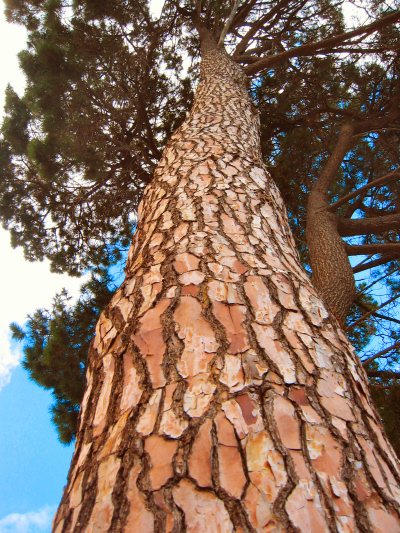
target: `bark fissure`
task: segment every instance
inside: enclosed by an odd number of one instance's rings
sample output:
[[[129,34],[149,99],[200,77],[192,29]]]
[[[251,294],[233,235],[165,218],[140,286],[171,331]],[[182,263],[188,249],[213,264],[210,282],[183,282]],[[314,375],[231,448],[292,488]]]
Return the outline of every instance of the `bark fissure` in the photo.
[[[100,318],[90,354],[87,391],[82,404],[81,423],[67,487],[54,522],[54,533],[116,531],[176,532],[191,531],[229,532],[294,531],[309,533],[378,530],[378,522],[399,530],[399,506],[389,494],[400,496],[399,479],[397,463],[385,437],[375,435],[381,424],[369,397],[366,378],[356,354],[319,299],[299,261],[281,197],[263,165],[258,138],[258,120],[247,93],[247,80],[240,67],[229,59],[206,35],[201,68],[201,79],[192,110],[166,147],[151,184],[146,188],[139,212],[139,221],[128,257],[125,280]]]

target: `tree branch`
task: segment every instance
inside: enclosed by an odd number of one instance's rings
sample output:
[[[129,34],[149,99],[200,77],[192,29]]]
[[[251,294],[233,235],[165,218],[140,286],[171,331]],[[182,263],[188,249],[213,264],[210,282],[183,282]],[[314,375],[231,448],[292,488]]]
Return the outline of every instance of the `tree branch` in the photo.
[[[395,273],[399,270],[395,268],[394,269],[387,272],[382,276],[375,278],[370,284],[363,287],[362,289],[357,292],[357,295],[355,299],[355,303],[360,307],[368,311],[370,308],[361,300],[360,299],[365,293],[375,285],[379,283],[386,278]]]
[[[400,320],[397,319],[393,317],[391,317],[374,312],[374,313],[371,314],[376,317],[383,320],[390,321],[395,323],[400,324]]]
[[[366,320],[367,318],[380,309],[388,305],[394,301],[400,298],[400,294],[398,294],[382,304],[376,308],[371,310],[358,319],[354,322],[345,328],[345,332],[351,329],[360,323]]]
[[[382,27],[400,20],[400,11],[396,11],[380,19],[369,25],[363,26],[351,31],[313,43],[305,44],[275,55],[266,57],[261,59],[255,63],[246,67],[245,71],[247,75],[252,76],[268,68],[294,57],[308,56],[322,53],[335,52],[335,46],[347,41],[357,36],[364,35],[364,38]]]
[[[363,361],[362,362],[362,366],[365,367],[372,362],[378,358],[381,357],[392,350],[400,346],[400,341],[398,342],[397,342],[391,346],[385,349],[371,357]]]
[[[400,229],[400,213],[390,215],[373,217],[356,219],[343,219],[338,217],[338,222],[337,226],[339,235],[343,237],[359,235],[366,235],[377,234],[392,230]]]
[[[398,243],[378,243],[374,244],[354,245],[350,245],[346,243],[346,251],[349,256],[363,255],[384,254],[392,254],[390,253],[400,254],[400,242]]]
[[[235,28],[244,22],[244,21],[258,0],[251,0],[249,1],[245,1],[239,9],[232,23],[232,28]]]
[[[367,368],[366,373],[368,377],[370,377],[396,379],[400,379],[400,372],[385,371],[373,370],[368,370]]]
[[[324,199],[324,208],[327,209],[327,203],[326,196],[347,152],[348,152],[354,132],[354,123],[345,123],[340,129],[337,142],[333,151],[322,171],[320,176],[317,180],[312,189],[312,194],[318,193],[323,195]]]
[[[364,192],[372,188],[383,184],[396,178],[400,178],[400,172],[396,171],[389,173],[382,177],[374,180],[368,183],[359,189],[348,194],[329,206],[328,211],[332,212],[350,200],[358,196]]]
[[[375,311],[371,315],[375,317],[384,320],[389,321],[400,324],[400,320],[396,319],[396,318],[380,314]],[[356,305],[360,308],[366,311],[370,311],[370,310],[367,305],[366,305],[361,301],[359,302],[355,301]]]
[[[234,18],[238,8],[239,2],[239,0],[235,0],[233,5],[232,10],[225,24],[220,36],[217,46],[217,48],[219,48],[224,45],[223,44],[226,36],[229,30]]]
[[[329,104],[325,104],[325,105],[321,110],[321,112],[327,112],[336,114],[336,115],[348,117],[352,119],[358,120],[362,120],[363,118],[362,116],[355,112],[347,109],[337,109],[333,107],[332,108]]]
[[[378,259],[370,261],[367,263],[361,262],[363,263],[361,263],[355,267],[353,267],[353,273],[355,274],[381,265],[395,260],[400,259],[400,251],[399,254],[395,254],[387,255]]]
[[[381,117],[377,117],[373,116],[361,121],[353,121],[342,125],[340,129],[337,142],[333,151],[322,171],[320,176],[315,183],[312,188],[309,199],[309,207],[311,202],[314,208],[329,210],[327,202],[327,195],[346,154],[350,148],[353,136],[384,127],[396,119],[399,113],[398,106],[398,95],[396,94],[390,101],[390,107],[387,114]]]
[[[139,93],[137,98],[134,101],[136,105],[138,114],[138,118],[142,120],[144,124],[146,132],[146,136],[148,141],[148,145],[151,151],[156,158],[160,159],[162,155],[160,151],[158,150],[151,125],[148,116],[146,107],[143,103],[142,98],[142,94]]]
[[[253,38],[257,31],[261,29],[263,25],[275,15],[283,7],[284,7],[290,3],[290,0],[281,0],[278,4],[274,6],[271,10],[262,17],[253,23],[250,28],[238,44],[233,54],[233,58],[235,58],[244,52],[249,44],[250,40]]]

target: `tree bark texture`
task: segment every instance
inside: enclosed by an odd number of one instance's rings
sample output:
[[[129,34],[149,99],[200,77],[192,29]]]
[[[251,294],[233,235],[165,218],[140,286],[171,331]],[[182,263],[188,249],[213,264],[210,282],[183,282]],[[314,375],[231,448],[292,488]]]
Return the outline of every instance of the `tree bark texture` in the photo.
[[[152,183],[146,188],[140,209],[140,219],[129,254],[124,282],[100,318],[89,356],[88,386],[83,400],[75,452],[62,500],[54,521],[53,532],[300,532],[304,533],[399,531],[400,469],[370,398],[366,376],[351,345],[315,293],[299,261],[281,197],[263,165],[259,145],[258,118],[247,94],[245,75],[220,49],[204,48],[200,82],[192,111],[166,147]]]

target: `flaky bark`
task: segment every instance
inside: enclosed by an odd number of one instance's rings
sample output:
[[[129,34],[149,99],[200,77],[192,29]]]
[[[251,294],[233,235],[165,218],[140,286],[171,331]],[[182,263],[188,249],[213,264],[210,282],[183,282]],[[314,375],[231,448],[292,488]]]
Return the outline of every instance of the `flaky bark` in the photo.
[[[88,387],[84,397],[76,448],[63,498],[54,521],[54,532],[267,532],[344,532],[399,531],[400,470],[370,399],[366,377],[355,352],[343,334],[330,319],[299,262],[281,198],[261,160],[257,118],[246,90],[246,79],[240,69],[210,43],[204,47],[200,82],[192,111],[166,147],[152,183],[147,187],[140,208],[140,218],[127,261],[126,279],[99,320],[89,358]]]

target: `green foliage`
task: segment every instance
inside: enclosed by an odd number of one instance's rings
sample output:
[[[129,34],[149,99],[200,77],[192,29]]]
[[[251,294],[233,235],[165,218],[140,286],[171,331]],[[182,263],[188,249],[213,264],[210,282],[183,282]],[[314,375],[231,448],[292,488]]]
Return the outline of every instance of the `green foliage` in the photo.
[[[23,247],[28,260],[50,258],[53,271],[67,271],[75,276],[96,264],[107,266],[118,252],[121,241],[129,242],[132,232],[132,218],[144,187],[149,181],[165,144],[184,116],[192,99],[192,86],[180,74],[182,59],[173,42],[166,40],[167,26],[150,21],[146,2],[83,2],[71,7],[61,1],[33,2],[10,2],[6,3],[9,18],[25,24],[30,31],[28,50],[20,53],[20,63],[28,81],[26,93],[21,99],[9,87],[6,104],[6,116],[2,130],[2,142],[7,164],[0,168],[0,216],[4,227],[11,229],[13,245]],[[165,58],[174,75],[175,82],[160,68]]]
[[[91,280],[84,284],[81,289],[81,296],[74,306],[69,305],[70,298],[66,291],[56,295],[51,310],[39,309],[31,316],[23,327],[16,324],[10,326],[13,338],[24,343],[24,358],[22,365],[28,372],[31,379],[44,388],[51,390],[55,402],[51,409],[53,422],[57,429],[60,441],[68,445],[74,437],[80,405],[86,385],[86,364],[89,345],[92,339],[95,325],[102,310],[108,303],[115,288],[109,275],[105,272],[92,276]]]
[[[361,283],[358,287],[359,293],[355,303],[353,305],[348,316],[348,323],[350,324],[350,328],[347,334],[348,338],[355,348],[358,353],[361,353],[364,348],[368,345],[373,337],[377,333],[377,328],[372,317],[367,318],[356,327],[352,328],[351,325],[361,318],[366,313],[366,309],[371,309],[377,306],[377,303],[372,296],[361,292],[366,285],[365,283]],[[360,307],[359,303],[363,304],[363,307]]]
[[[30,114],[27,107],[10,85],[8,85],[6,90],[5,107],[12,111],[5,119],[2,126],[3,135],[8,139],[13,146],[16,155],[22,155],[27,148],[29,140],[29,136],[27,131],[27,127],[30,119]]]

